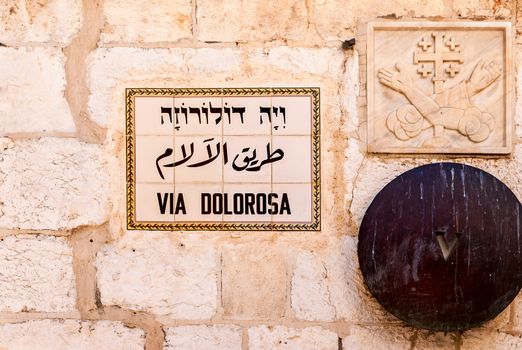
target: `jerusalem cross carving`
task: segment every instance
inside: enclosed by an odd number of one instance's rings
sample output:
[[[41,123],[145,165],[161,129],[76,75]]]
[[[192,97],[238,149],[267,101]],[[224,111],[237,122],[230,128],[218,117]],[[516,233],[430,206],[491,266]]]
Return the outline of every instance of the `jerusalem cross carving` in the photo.
[[[511,30],[510,23],[498,22],[489,23],[441,22],[381,22],[369,24],[367,56],[368,128],[368,149],[372,152],[405,153],[509,153],[511,148],[511,63],[510,50]]]

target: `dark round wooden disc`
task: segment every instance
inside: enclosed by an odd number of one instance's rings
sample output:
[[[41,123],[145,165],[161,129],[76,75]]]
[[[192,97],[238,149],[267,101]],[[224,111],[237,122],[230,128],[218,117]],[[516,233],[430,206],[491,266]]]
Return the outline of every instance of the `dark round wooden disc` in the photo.
[[[382,189],[366,211],[359,233],[358,253],[360,265],[365,282],[374,297],[391,313],[408,324],[421,328],[440,331],[466,330],[493,318],[509,305],[522,287],[521,204],[509,188],[493,176],[477,168],[461,164],[449,163],[435,163],[413,169],[399,176]]]

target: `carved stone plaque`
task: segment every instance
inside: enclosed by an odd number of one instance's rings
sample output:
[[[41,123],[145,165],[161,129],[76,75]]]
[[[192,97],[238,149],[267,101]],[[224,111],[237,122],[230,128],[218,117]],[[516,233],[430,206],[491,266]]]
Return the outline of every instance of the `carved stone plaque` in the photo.
[[[400,153],[488,153],[505,154],[511,152],[511,82],[512,78],[511,45],[511,23],[503,22],[376,22],[368,24],[367,57],[368,133],[368,151],[373,152]]]
[[[522,286],[522,206],[511,190],[495,177],[477,168],[457,163],[436,163],[419,167],[404,173],[385,186],[377,195],[365,213],[359,233],[358,255],[362,273],[366,284],[373,295],[390,313],[413,326],[439,331],[464,330],[481,324],[497,315],[511,303]]]

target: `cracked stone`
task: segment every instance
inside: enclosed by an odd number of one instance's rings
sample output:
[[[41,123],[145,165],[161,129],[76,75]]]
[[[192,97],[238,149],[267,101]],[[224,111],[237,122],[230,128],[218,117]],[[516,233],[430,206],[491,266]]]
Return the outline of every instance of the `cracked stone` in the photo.
[[[108,176],[102,146],[83,143],[73,139],[42,138],[36,139],[17,140],[12,148],[5,150],[0,157],[0,197],[3,202],[3,214],[0,218],[0,227],[11,229],[46,229],[51,230],[70,229],[82,225],[97,225],[106,221],[108,214]]]
[[[122,322],[104,321],[50,320],[35,320],[12,324],[0,324],[0,349],[19,350],[33,349],[44,350],[96,350],[109,348],[113,350],[143,350],[145,346],[145,335],[142,329],[125,327]]]
[[[75,310],[76,294],[72,260],[72,249],[64,238],[55,237],[21,235],[4,237],[0,242],[0,311],[9,312],[37,311],[42,312],[66,312]]]
[[[178,319],[210,319],[215,313],[217,306],[217,272],[216,249],[212,241],[186,236],[182,237],[159,233],[147,232],[146,235],[128,232],[126,237],[113,245],[106,245],[97,255],[97,283],[103,305],[113,305],[128,309],[149,312]],[[120,277],[114,279],[115,274]]]
[[[35,132],[54,133],[72,133],[76,130],[75,125],[66,100],[64,94],[66,84],[64,67],[65,57],[59,48],[0,48],[0,105],[0,115],[2,115],[2,122],[0,126],[0,135],[19,133],[31,133]]]

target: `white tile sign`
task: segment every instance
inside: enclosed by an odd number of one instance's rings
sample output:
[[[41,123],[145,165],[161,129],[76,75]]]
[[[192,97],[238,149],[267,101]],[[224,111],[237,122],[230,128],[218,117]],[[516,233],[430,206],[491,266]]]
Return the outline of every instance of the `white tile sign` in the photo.
[[[246,88],[202,89],[145,89],[134,88],[126,90],[127,205],[127,229],[149,230],[320,230],[320,137],[319,88]]]

